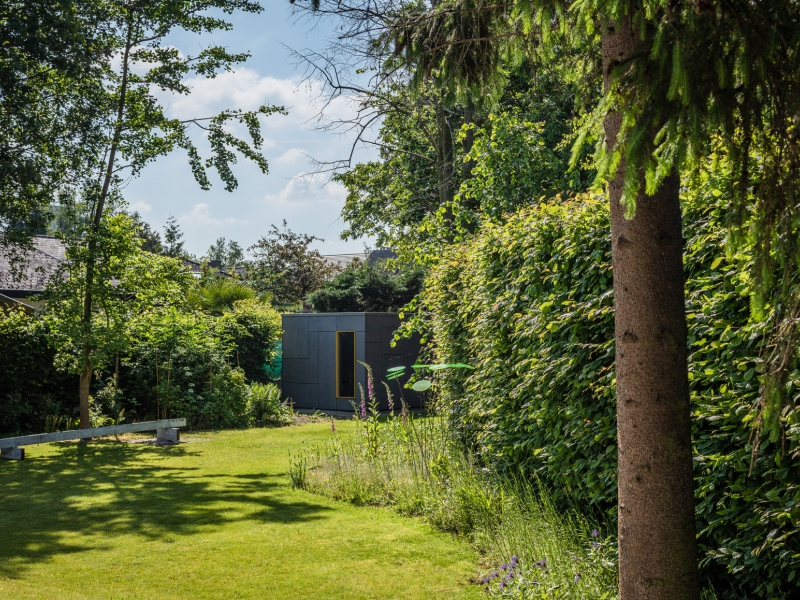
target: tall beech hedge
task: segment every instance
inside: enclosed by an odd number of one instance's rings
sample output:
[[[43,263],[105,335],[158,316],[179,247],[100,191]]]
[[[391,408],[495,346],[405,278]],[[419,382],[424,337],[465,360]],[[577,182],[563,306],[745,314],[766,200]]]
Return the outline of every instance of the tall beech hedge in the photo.
[[[416,307],[437,360],[448,363],[465,362],[478,366],[474,372],[440,371],[439,390],[455,426],[486,462],[499,470],[522,470],[540,477],[563,503],[591,507],[606,514],[612,527],[615,516],[617,459],[613,305],[609,216],[605,198],[586,197],[551,201],[509,216],[504,224],[488,224],[471,240],[448,250],[432,269]],[[713,182],[707,178],[695,185],[685,203],[685,259],[695,460],[697,527],[705,575],[740,587],[759,598],[795,598],[800,567],[800,459],[800,431],[794,415],[788,414],[785,438],[762,439],[751,468],[752,421],[757,413],[764,325],[750,321],[749,256],[726,253],[726,219]],[[788,384],[793,392],[800,382],[800,373],[794,372]]]

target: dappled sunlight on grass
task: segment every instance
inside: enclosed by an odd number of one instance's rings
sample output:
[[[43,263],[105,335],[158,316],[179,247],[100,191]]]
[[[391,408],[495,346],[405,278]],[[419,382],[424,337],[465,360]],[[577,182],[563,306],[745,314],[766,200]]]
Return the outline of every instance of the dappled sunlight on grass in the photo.
[[[298,427],[185,435],[187,443],[168,448],[104,440],[88,444],[66,443],[30,448],[25,462],[0,462],[0,484],[4,508],[0,516],[0,597],[5,598],[296,598],[396,598],[477,597],[477,589],[466,584],[474,573],[475,557],[466,546],[414,520],[400,518],[384,510],[351,507],[287,487],[288,452],[331,435],[329,425],[319,424]]]

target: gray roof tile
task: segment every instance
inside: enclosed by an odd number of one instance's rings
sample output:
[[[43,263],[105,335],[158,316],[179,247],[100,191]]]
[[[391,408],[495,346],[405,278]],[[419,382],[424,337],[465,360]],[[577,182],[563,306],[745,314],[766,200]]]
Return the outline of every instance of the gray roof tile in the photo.
[[[65,256],[63,243],[55,238],[44,236],[37,236],[34,240],[34,250],[27,252],[17,253],[6,251],[0,251],[0,293],[7,292],[23,292],[38,293],[44,290],[47,282],[63,261]]]

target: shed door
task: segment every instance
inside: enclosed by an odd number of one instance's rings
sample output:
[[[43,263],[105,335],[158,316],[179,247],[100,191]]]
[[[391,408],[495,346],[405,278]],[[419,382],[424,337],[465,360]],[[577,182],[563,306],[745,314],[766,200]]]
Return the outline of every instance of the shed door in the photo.
[[[355,338],[356,334],[354,331],[336,331],[336,398],[355,398],[356,376],[356,342]]]

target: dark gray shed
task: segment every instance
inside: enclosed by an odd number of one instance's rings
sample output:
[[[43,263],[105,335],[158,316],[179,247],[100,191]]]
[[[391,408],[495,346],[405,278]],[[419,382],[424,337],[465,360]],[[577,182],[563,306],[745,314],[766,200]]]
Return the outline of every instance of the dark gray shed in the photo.
[[[368,363],[374,372],[376,392],[382,411],[388,408],[385,388],[382,384],[389,368],[404,365],[407,373],[411,372],[410,366],[417,361],[420,346],[418,338],[401,340],[392,348],[393,335],[400,325],[398,313],[299,313],[283,315],[283,353],[281,378],[284,396],[292,400],[295,408],[344,411],[353,411],[352,404],[360,402],[359,385],[366,391],[366,370],[359,362]],[[402,389],[407,403],[413,408],[420,407],[420,395],[409,389]],[[396,380],[390,383],[395,405],[399,409],[399,392]],[[407,375],[399,380],[402,385],[407,379]]]

